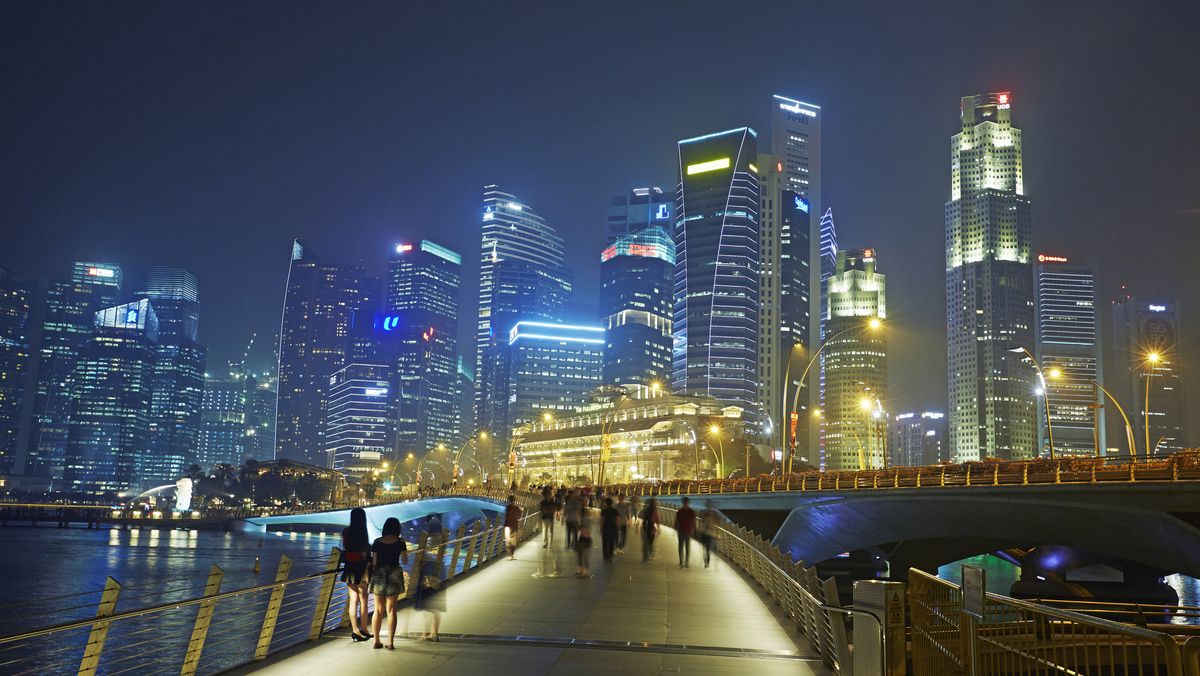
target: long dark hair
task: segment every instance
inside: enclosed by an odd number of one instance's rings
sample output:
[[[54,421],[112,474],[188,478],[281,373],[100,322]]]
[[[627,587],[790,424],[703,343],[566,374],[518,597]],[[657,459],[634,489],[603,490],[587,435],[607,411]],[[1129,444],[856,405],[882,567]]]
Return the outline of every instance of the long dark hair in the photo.
[[[363,551],[369,548],[369,536],[367,528],[367,521],[365,509],[357,507],[350,512],[350,526],[343,531],[344,544],[347,551]]]
[[[382,536],[393,535],[399,537],[401,534],[401,524],[397,517],[390,517],[385,522],[382,528]]]

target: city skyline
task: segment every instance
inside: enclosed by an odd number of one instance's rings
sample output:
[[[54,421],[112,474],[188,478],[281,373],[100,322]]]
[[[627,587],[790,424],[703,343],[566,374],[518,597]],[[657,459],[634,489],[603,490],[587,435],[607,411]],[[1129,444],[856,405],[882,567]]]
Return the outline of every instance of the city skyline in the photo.
[[[1011,91],[1020,102],[1019,123],[1032,138],[1025,152],[1025,183],[1033,200],[1034,249],[1059,251],[1090,264],[1097,272],[1097,296],[1104,315],[1122,282],[1138,297],[1179,297],[1183,338],[1195,337],[1196,286],[1174,280],[1182,252],[1193,249],[1199,207],[1185,187],[1196,184],[1190,167],[1171,164],[1131,173],[1110,164],[1104,172],[1096,167],[1108,152],[1131,158],[1148,151],[1174,114],[1165,105],[1172,60],[1157,61],[1156,75],[1139,80],[1131,91],[1089,90],[1115,109],[1137,110],[1146,123],[1123,135],[1111,133],[1113,122],[1076,122],[1067,117],[1082,88],[1096,85],[1096,77],[1084,74],[1056,93],[1035,66],[1054,57],[1049,36],[1069,17],[1016,12],[991,30],[998,34],[1022,17],[1034,29],[1027,46],[1011,45],[1005,60],[993,56],[967,67],[956,67],[918,95],[904,88],[916,81],[911,73],[897,73],[894,84],[836,87],[836,74],[862,71],[854,56],[842,65],[827,60],[785,76],[775,71],[748,83],[729,83],[740,96],[723,97],[701,111],[639,113],[648,123],[619,144],[614,137],[625,118],[588,123],[617,151],[597,154],[594,142],[563,135],[550,113],[531,113],[529,123],[506,117],[469,125],[464,141],[479,143],[481,131],[518,131],[537,123],[575,148],[584,175],[560,190],[541,149],[522,143],[486,139],[476,154],[427,172],[437,180],[455,183],[432,191],[430,205],[412,213],[389,206],[393,197],[375,197],[352,209],[350,195],[385,195],[372,179],[350,188],[342,181],[325,186],[325,204],[301,218],[283,217],[300,205],[312,206],[310,196],[264,210],[267,196],[296,180],[261,177],[266,193],[223,210],[224,218],[202,209],[174,219],[157,200],[125,204],[127,190],[100,206],[86,192],[74,203],[47,212],[31,197],[4,208],[7,222],[39,224],[53,212],[59,233],[68,227],[70,236],[48,244],[37,227],[18,233],[14,250],[33,254],[1,257],[16,279],[39,282],[58,273],[68,260],[105,260],[127,267],[148,262],[190,268],[199,276],[207,309],[201,341],[210,347],[209,364],[221,364],[240,351],[247,334],[272,335],[286,271],[280,242],[299,234],[331,260],[364,261],[373,273],[382,273],[386,250],[395,243],[433,236],[460,253],[475,250],[479,186],[496,181],[533,204],[568,240],[568,263],[576,274],[576,302],[595,299],[599,277],[593,244],[601,244],[605,201],[635,185],[671,185],[672,139],[742,124],[769,129],[761,100],[775,92],[820,104],[825,115],[824,150],[825,195],[821,205],[836,212],[843,246],[875,246],[889,261],[906,260],[902,275],[893,268],[890,349],[924,355],[892,366],[889,394],[901,399],[893,410],[943,408],[945,384],[938,252],[942,236],[938,206],[947,199],[944,139],[954,127],[953,101],[975,91]],[[1133,221],[1150,223],[1172,246],[1163,251],[1116,251],[1085,235],[1096,227],[1112,234]],[[1095,39],[1130,28],[1167,34],[1176,29],[1166,17],[1147,18],[1110,10],[1099,13]],[[245,237],[219,265],[230,265],[232,274],[205,260],[214,246],[198,236],[180,234],[190,227],[216,234],[237,231]],[[863,102],[875,97],[914,113],[905,126],[876,116],[867,130]],[[888,36],[883,47],[904,47],[928,56],[950,46],[922,48],[906,38]],[[95,239],[81,225],[106,223],[125,218],[131,225],[102,232],[108,237]],[[1134,71],[1139,55],[1122,46],[1118,72]],[[1200,360],[1200,352],[1192,339],[1181,359],[1186,371]],[[37,189],[46,179],[46,169],[35,163],[25,180]],[[438,99],[433,111],[455,116],[456,102]],[[888,179],[882,194],[879,179],[854,173],[868,166]],[[147,230],[150,222],[171,224],[169,235]],[[411,191],[392,189],[401,205],[423,188]],[[323,153],[324,142],[314,138],[304,153]],[[158,75],[134,68],[130,78],[154,80]],[[462,286],[470,290],[477,281],[467,265]],[[1102,148],[1084,139],[1098,134],[1112,140]],[[620,67],[583,60],[603,74]],[[443,82],[450,92],[469,84],[452,78]],[[523,73],[514,86],[521,90],[533,85]],[[847,25],[847,16],[829,16],[830,25]],[[32,16],[23,19],[43,31],[51,30]],[[245,218],[263,221],[263,228],[247,228]],[[709,101],[699,89],[686,100]],[[80,124],[102,124],[100,116],[82,119]],[[184,191],[184,202],[205,193]],[[270,352],[260,346],[258,360],[265,361]],[[408,164],[393,157],[397,172]],[[204,229],[195,219],[208,212]],[[594,113],[575,107],[588,120]],[[1195,412],[1196,396],[1185,403]],[[313,27],[297,26],[295,36]]]

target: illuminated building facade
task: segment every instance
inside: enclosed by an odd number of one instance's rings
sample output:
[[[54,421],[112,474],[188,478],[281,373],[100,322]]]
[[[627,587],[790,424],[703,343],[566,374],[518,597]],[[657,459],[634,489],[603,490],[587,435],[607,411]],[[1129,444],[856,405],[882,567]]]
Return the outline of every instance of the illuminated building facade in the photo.
[[[66,491],[91,494],[105,494],[131,491],[143,484],[141,472],[154,470],[153,463],[146,465],[150,447],[150,428],[158,323],[150,301],[143,300],[104,309],[94,314],[94,331],[78,348],[72,380],[74,397],[65,459],[64,480]]]
[[[1096,301],[1095,275],[1088,266],[1072,263],[1066,257],[1042,253],[1038,255],[1036,268],[1037,356],[1045,377],[1038,385],[1043,388],[1050,413],[1050,427],[1039,414],[1039,445],[1042,455],[1048,456],[1051,430],[1056,456],[1092,456],[1106,449],[1105,428],[1100,390],[1091,381],[1104,382]]]
[[[600,326],[573,325],[534,321],[518,321],[509,331],[507,344],[501,360],[507,371],[507,393],[503,399],[508,404],[503,412],[505,425],[495,436],[505,450],[513,428],[542,419],[545,414],[553,416],[572,411],[588,402],[590,393],[601,384],[606,329]]]
[[[992,457],[1016,461],[1033,457],[1037,445],[1034,371],[1023,356],[1009,350],[1034,346],[1034,306],[1030,206],[1023,189],[1021,131],[1011,125],[1011,94],[993,93],[962,98],[960,131],[951,138],[951,199],[945,206],[948,353],[949,435],[951,458],[960,463]]]
[[[890,434],[891,441],[889,451],[893,466],[927,466],[949,461],[945,413],[928,411],[919,413],[913,412],[902,413],[895,416]]]
[[[746,127],[678,141],[680,175],[675,221],[676,260],[674,286],[672,392],[692,396],[711,396],[761,417],[758,394],[760,246],[759,215],[761,203],[756,132]]]
[[[275,456],[319,466],[327,461],[323,439],[325,427],[326,389],[331,374],[345,366],[355,328],[362,321],[369,327],[378,308],[379,297],[376,280],[369,279],[362,265],[339,265],[322,263],[299,242],[293,242],[281,327],[279,353]]]
[[[325,439],[329,467],[349,475],[363,476],[382,467],[383,462],[393,460],[394,436],[394,400],[393,368],[384,364],[348,364],[331,376],[328,393]]]
[[[1127,407],[1139,456],[1169,454],[1187,447],[1183,384],[1180,363],[1180,323],[1176,301],[1169,299],[1147,299],[1127,296],[1113,304],[1114,343],[1121,367],[1117,372],[1128,374],[1111,380],[1114,395],[1120,397],[1122,392],[1133,405]]]
[[[652,227],[658,227],[670,231],[674,209],[674,197],[657,186],[643,188],[635,188],[627,195],[612,198],[606,217],[607,244],[612,245],[622,236],[634,234]]]
[[[260,460],[272,459],[274,453],[275,425],[275,416],[277,397],[274,373],[263,373],[257,374],[247,373],[244,378],[245,413],[244,418],[245,426],[244,451],[245,457]]]
[[[675,257],[675,245],[668,231],[660,225],[650,225],[641,229],[619,235],[601,254],[601,312],[606,330],[606,338],[603,380],[606,384],[648,386],[655,382],[668,389],[671,369],[672,298]],[[659,207],[670,221],[667,203],[659,203]]]
[[[245,447],[247,426],[246,421],[246,386],[240,379],[207,377],[205,381],[200,414],[201,420],[196,464],[207,472],[220,463],[239,467],[245,458],[253,457]],[[273,455],[272,448],[266,459]]]
[[[887,420],[885,395],[887,384],[887,352],[884,332],[870,329],[870,320],[886,318],[886,277],[877,271],[876,252],[872,249],[842,249],[838,254],[835,273],[828,281],[829,315],[825,323],[830,336],[824,354],[821,442],[823,469],[832,470],[874,469],[883,467],[886,455]]]
[[[714,477],[721,448],[727,464],[743,464],[745,437],[741,408],[724,404],[711,397],[694,397],[656,393],[643,389],[627,388],[633,399],[598,398],[574,412],[557,414],[550,420],[535,420],[527,427],[515,446],[518,478],[527,477],[531,482],[546,481],[570,484],[587,484],[602,480],[607,483],[623,483],[635,480]],[[608,439],[609,453],[600,476],[605,435]],[[717,442],[711,431],[715,425],[722,439]]]
[[[13,279],[5,269],[0,268],[0,476],[11,474],[17,464],[18,440],[26,380],[29,372],[31,356],[30,338],[33,289]]]
[[[65,457],[73,402],[73,376],[76,358],[81,345],[90,338],[95,328],[95,313],[116,304],[119,298],[122,280],[122,270],[116,265],[92,262],[75,262],[69,280],[51,282],[48,293],[38,356],[37,380],[25,471],[27,475],[57,479],[63,477]]]

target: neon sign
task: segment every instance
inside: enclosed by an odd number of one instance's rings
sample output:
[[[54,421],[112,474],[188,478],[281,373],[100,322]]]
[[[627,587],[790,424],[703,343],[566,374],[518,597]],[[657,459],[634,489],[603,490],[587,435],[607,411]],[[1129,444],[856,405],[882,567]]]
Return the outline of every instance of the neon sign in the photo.
[[[111,269],[95,267],[88,267],[86,273],[90,276],[94,276],[106,278],[111,278],[115,277],[115,271]]]
[[[125,322],[129,324],[136,324],[138,321],[139,314],[137,309],[131,308],[126,311],[125,318]]]
[[[414,248],[412,244],[398,244],[394,250],[398,253],[402,253],[410,251]]]
[[[810,209],[809,203],[802,197],[798,195],[794,196],[795,204],[795,208],[805,213],[809,213]]]
[[[655,220],[660,220],[669,218],[669,206],[665,204],[659,204],[655,217],[654,215]]]
[[[386,332],[391,332],[397,329],[400,323],[400,317],[396,315],[385,315],[379,317],[377,320],[377,326]]]
[[[1037,258],[1038,262],[1043,263],[1049,262],[1052,263],[1067,263],[1070,261],[1067,257],[1043,254],[1038,254]]]
[[[386,396],[389,390],[385,387],[367,387],[369,388],[364,388],[363,392],[365,396],[372,397]]]
[[[1166,312],[1166,306],[1164,305],[1149,304],[1148,309],[1153,312]]]

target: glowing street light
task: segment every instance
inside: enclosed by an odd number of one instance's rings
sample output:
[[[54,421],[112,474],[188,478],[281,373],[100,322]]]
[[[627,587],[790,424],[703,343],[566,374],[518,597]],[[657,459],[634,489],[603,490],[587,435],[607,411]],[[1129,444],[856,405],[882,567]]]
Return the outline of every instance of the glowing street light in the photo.
[[[1054,459],[1055,455],[1052,424],[1050,412],[1049,397],[1047,392],[1046,381],[1041,365],[1030,351],[1023,347],[1018,346],[1007,350],[1008,352],[1016,354],[1024,353],[1031,361],[1037,374],[1039,382],[1039,387],[1035,389],[1035,396],[1042,397],[1044,407],[1047,426],[1049,454],[1050,459]]]
[[[1149,426],[1150,416],[1149,407],[1150,385],[1151,380],[1155,372],[1155,368],[1162,360],[1162,356],[1160,352],[1152,350],[1146,353],[1144,358],[1147,366],[1146,373],[1145,396],[1143,414],[1145,430],[1145,456],[1148,461],[1151,451]]]
[[[718,470],[717,472],[718,478],[725,478],[724,474],[725,460],[724,462],[723,440],[721,436],[722,428],[716,424],[712,424],[709,428],[709,436],[716,436],[720,453],[718,461]]]

